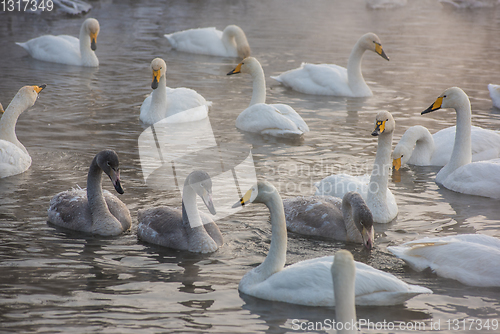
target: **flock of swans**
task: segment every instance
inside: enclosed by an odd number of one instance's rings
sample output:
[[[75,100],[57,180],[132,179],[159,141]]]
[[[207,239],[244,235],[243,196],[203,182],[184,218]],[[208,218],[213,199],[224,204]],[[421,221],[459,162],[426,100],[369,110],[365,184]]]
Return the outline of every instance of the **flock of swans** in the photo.
[[[350,254],[340,250],[336,255],[302,261],[286,267],[287,230],[306,235],[318,235],[337,240],[360,243],[369,251],[375,244],[374,223],[390,223],[399,214],[396,199],[388,187],[391,164],[396,170],[407,164],[445,166],[436,174],[436,182],[452,191],[500,199],[500,133],[471,126],[471,108],[468,96],[461,88],[453,87],[443,92],[423,114],[446,108],[456,109],[456,126],[444,129],[432,135],[426,128],[418,125],[407,130],[392,152],[392,140],[396,122],[389,111],[380,111],[375,118],[373,136],[377,137],[378,143],[372,175],[359,177],[345,174],[328,176],[316,183],[316,195],[284,199],[270,182],[259,181],[233,207],[253,203],[263,203],[269,208],[272,233],[270,249],[264,262],[244,275],[239,284],[239,291],[259,298],[312,306],[336,306],[342,308],[336,315],[349,319],[355,318],[354,305],[387,305],[400,304],[418,294],[433,293],[428,288],[405,283],[394,276],[353,260]],[[214,28],[192,29],[165,35],[173,48],[186,52],[229,57],[238,57],[243,59],[228,75],[246,73],[252,75],[253,91],[250,104],[236,119],[235,124],[240,130],[281,137],[299,137],[310,130],[298,112],[287,104],[267,104],[265,76],[259,61],[250,56],[250,46],[242,29],[231,24],[223,32]],[[107,174],[119,194],[124,193],[120,183],[119,160],[115,151],[103,150],[97,154],[90,164],[86,189],[73,189],[56,194],[49,203],[48,222],[68,229],[107,236],[118,235],[131,229],[132,221],[128,207],[109,191],[102,191],[102,173]],[[206,253],[213,252],[223,245],[222,233],[209,215],[199,212],[196,201],[198,195],[212,214],[216,213],[212,198],[212,183],[209,175],[203,171],[193,171],[185,180],[181,209],[162,207],[138,210],[138,238],[147,242],[175,249]],[[426,238],[387,248],[395,255],[401,258],[417,271],[429,268],[438,275],[476,286],[500,286],[500,268],[488,264],[491,259],[500,259],[500,240],[483,235],[459,235],[448,237]],[[272,78],[285,86],[306,94],[364,97],[373,95],[362,75],[361,62],[364,52],[369,49],[389,61],[378,36],[368,32],[354,45],[346,68],[331,64],[305,64]],[[167,66],[163,59],[157,57],[151,62],[152,92],[141,105],[139,119],[145,124],[152,124],[166,118],[173,122],[189,122],[206,118],[212,103],[190,88],[167,88],[166,76]],[[71,65],[96,67],[100,64],[95,53],[100,23],[91,17],[82,24],[79,37],[45,35],[19,44],[35,59]],[[19,115],[34,104],[45,85],[22,87],[4,112],[0,122],[0,178],[25,172],[31,165],[31,156],[16,137],[15,128]],[[500,86],[488,85],[495,106],[500,106]]]

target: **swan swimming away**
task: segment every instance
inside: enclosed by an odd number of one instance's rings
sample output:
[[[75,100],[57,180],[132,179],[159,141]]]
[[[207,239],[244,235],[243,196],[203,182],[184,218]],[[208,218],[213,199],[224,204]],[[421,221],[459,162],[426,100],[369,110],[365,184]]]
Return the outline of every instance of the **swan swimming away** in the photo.
[[[408,263],[415,270],[420,271],[429,268],[439,276],[457,280],[466,285],[484,287],[500,287],[500,268],[497,264],[500,257],[500,239],[485,235],[475,234],[465,234],[444,237],[425,238],[405,243],[399,246],[390,246],[386,248],[394,254],[394,255]]]
[[[173,48],[185,52],[217,56],[230,57],[239,57],[243,59],[250,56],[251,51],[244,31],[239,27],[235,25],[228,25],[223,31],[217,30],[215,27],[191,29],[186,30],[164,35],[168,40]]]
[[[449,162],[455,141],[456,131],[456,126],[445,128],[431,135],[428,129],[422,126],[419,125],[408,128],[396,146],[392,154],[393,160],[393,165],[397,171],[402,165],[407,164],[422,166],[444,166]],[[500,134],[494,131],[474,126],[472,126],[471,134],[472,154],[472,161],[477,161],[495,159],[500,157]]]
[[[437,174],[435,180],[437,184],[454,191],[466,194],[476,195],[500,199],[500,159],[472,162],[471,137],[471,108],[469,99],[466,93],[461,89],[457,87],[451,87],[444,91],[436,100],[432,105],[420,114],[424,114],[438,110],[442,108],[454,108],[457,116],[456,135],[450,160]]]
[[[329,196],[301,196],[283,200],[286,222],[288,230],[299,234],[319,236],[335,240],[363,243],[365,247],[370,251],[373,247],[374,239],[373,218],[370,210],[361,196],[361,195],[355,192],[349,192],[344,195],[343,199]]]
[[[3,114],[0,119],[0,178],[6,177],[22,173],[30,168],[32,160],[27,150],[19,140],[16,135],[15,129],[18,118],[22,112],[34,105],[40,92],[47,86],[45,84],[38,86],[25,86],[21,88],[12,100],[5,111],[1,108]]]
[[[328,256],[302,261],[286,267],[287,234],[285,217],[282,199],[275,187],[267,181],[260,181],[248,191],[244,195],[233,207],[250,203],[263,203],[269,208],[272,228],[271,246],[264,262],[244,275],[239,284],[239,291],[248,295],[267,300],[310,306],[335,306],[334,292],[331,269],[334,256]],[[391,274],[381,271],[362,263],[356,262],[356,276],[355,283],[356,305],[398,305],[419,294],[426,293],[432,293],[432,291],[424,287],[408,284],[398,279]]]
[[[299,68],[287,71],[277,76],[270,76],[274,79],[281,83],[285,86],[302,93],[309,94],[354,97],[368,97],[374,95],[366,83],[361,72],[361,64],[363,55],[366,50],[372,51],[378,54],[385,59],[389,60],[382,47],[379,37],[373,33],[367,33],[360,38],[353,48],[346,68],[333,64],[313,64],[303,63]]]
[[[348,250],[338,250],[335,254],[331,269],[336,309],[335,308],[336,319],[336,323],[343,324],[342,329],[337,330],[337,333],[344,334],[353,334],[357,333],[357,327],[350,324],[357,324],[357,319],[355,305],[355,289],[356,265],[352,255]]]
[[[167,117],[171,123],[181,123],[201,120],[208,117],[208,108],[212,103],[205,100],[205,98],[192,89],[182,87],[178,88],[170,88],[166,86],[166,73],[167,67],[165,61],[160,58],[154,58],[151,63],[151,69],[153,78],[151,86],[153,90],[151,94],[145,99],[140,109],[140,120],[145,124],[153,124]]]
[[[80,30],[79,38],[67,35],[45,35],[35,38],[23,43],[16,43],[25,49],[33,58],[44,61],[70,65],[93,67],[98,67],[99,63],[98,59],[95,53],[96,47],[96,39],[99,33],[100,29],[99,23],[96,19],[88,18],[83,23]]]
[[[196,202],[196,195],[200,196],[210,212],[214,215],[216,214],[212,199],[212,185],[210,177],[205,171],[194,171],[188,175],[185,181],[182,196],[182,210],[174,209],[165,206],[161,207],[141,210],[138,211],[138,238],[147,242],[170,248],[201,253],[207,253],[216,251],[223,243],[223,237],[218,227],[208,215],[199,213]]]
[[[382,111],[377,114],[375,124],[375,129],[372,133],[373,136],[378,136],[378,145],[374,163],[371,175],[353,176],[346,174],[330,175],[314,185],[317,186],[316,195],[327,195],[342,198],[344,194],[350,191],[359,192],[365,201],[373,216],[373,221],[377,223],[390,223],[397,215],[398,211],[398,207],[394,196],[388,188],[388,184],[389,174],[392,166],[391,161],[392,138],[395,127],[395,122],[391,114],[387,111]]]
[[[266,84],[263,70],[258,60],[252,57],[246,58],[231,71],[227,75],[242,73],[247,73],[252,76],[253,84],[253,92],[251,101],[249,107],[239,114],[236,120],[236,127],[244,131],[280,137],[298,137],[309,131],[308,126],[299,114],[291,107],[285,104],[266,104]]]
[[[87,189],[74,189],[58,193],[51,199],[48,211],[48,220],[53,224],[69,229],[94,234],[106,236],[116,236],[130,229],[132,220],[127,206],[114,195],[107,191],[102,192],[102,172],[108,175],[112,182],[115,189],[119,194],[123,194],[124,192],[120,182],[119,161],[116,152],[109,150],[103,150],[96,155],[92,161],[89,170],[87,180]]]
[[[489,93],[493,103],[493,106],[500,109],[500,85],[488,84],[488,87]]]

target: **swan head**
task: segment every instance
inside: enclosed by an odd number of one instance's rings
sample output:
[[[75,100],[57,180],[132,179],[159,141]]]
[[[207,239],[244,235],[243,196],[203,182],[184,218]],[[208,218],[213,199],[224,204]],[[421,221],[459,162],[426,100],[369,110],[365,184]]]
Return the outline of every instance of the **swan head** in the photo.
[[[23,105],[23,109],[26,109],[34,105],[39,95],[39,94],[46,86],[47,85],[43,84],[38,86],[37,85],[31,86],[25,86],[20,89],[12,101],[16,100],[22,104]]]
[[[99,33],[100,29],[99,23],[96,19],[92,18],[87,18],[89,19],[85,20],[83,25],[91,40],[91,48],[94,52],[96,49],[96,39]]]
[[[262,69],[261,65],[258,60],[253,57],[248,57],[244,59],[233,69],[233,70],[226,74],[229,75],[241,73],[245,73],[249,74],[258,73],[258,71],[262,71]]]
[[[391,114],[387,111],[382,111],[377,114],[375,121],[375,129],[372,133],[373,136],[376,136],[388,133],[392,133],[394,131],[395,127],[395,122]]]
[[[469,99],[467,95],[463,90],[458,87],[451,87],[444,91],[429,108],[421,112],[422,115],[431,112],[438,110],[442,108],[452,108],[456,109],[468,104],[470,105]]]
[[[342,201],[343,210],[347,204],[351,212],[350,216],[354,223],[354,224],[361,234],[364,246],[369,250],[373,249],[374,241],[374,235],[373,218],[372,213],[359,193],[352,191],[345,194]]]
[[[188,176],[185,181],[185,185],[189,186],[195,191],[197,195],[201,197],[204,203],[212,215],[216,215],[216,211],[213,203],[212,192],[212,183],[209,174],[203,171],[192,171]]]
[[[165,75],[167,66],[164,60],[160,58],[155,58],[151,63],[151,69],[153,77],[152,83],[151,86],[154,90],[157,88],[161,77]]]
[[[413,148],[400,141],[395,148],[392,154],[393,162],[393,166],[395,170],[399,170],[400,169],[402,165],[406,164],[409,159],[411,156]]]
[[[382,57],[383,58],[389,61],[389,58],[385,53],[382,47],[381,41],[377,35],[373,33],[367,33],[361,37],[359,41],[360,41],[361,45],[364,49],[372,51],[376,53]]]
[[[239,206],[243,206],[250,203],[262,203],[267,204],[271,199],[276,197],[276,195],[281,199],[278,192],[274,186],[270,182],[266,181],[259,181],[250,188],[239,201],[235,203],[232,207],[235,208]]]
[[[108,175],[112,182],[115,189],[119,194],[123,194],[124,192],[120,182],[120,178],[119,163],[118,156],[115,151],[111,150],[103,150],[97,154],[95,158],[98,166],[102,169],[102,171]]]

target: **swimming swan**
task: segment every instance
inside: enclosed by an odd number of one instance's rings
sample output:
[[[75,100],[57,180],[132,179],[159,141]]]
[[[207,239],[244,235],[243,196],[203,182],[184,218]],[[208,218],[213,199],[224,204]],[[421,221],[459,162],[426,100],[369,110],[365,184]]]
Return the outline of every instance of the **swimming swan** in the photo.
[[[346,192],[351,191],[355,191],[361,194],[373,216],[373,221],[377,223],[387,223],[392,221],[396,216],[398,212],[397,204],[394,196],[388,188],[388,180],[391,167],[391,149],[393,132],[395,128],[395,122],[391,114],[385,110],[377,114],[375,123],[376,127],[372,134],[374,136],[378,136],[378,145],[374,164],[371,175],[353,176],[346,174],[330,175],[314,185],[318,188],[315,195],[328,195],[336,197],[343,197]]]
[[[496,238],[485,235],[475,234],[465,234],[452,236],[429,238],[425,238],[405,243],[399,246],[390,246],[386,248],[395,255],[406,262],[415,270],[420,271],[429,268],[439,276],[457,280],[466,285],[484,287],[500,287],[500,268],[497,264],[500,257],[500,240]]]
[[[131,218],[130,213],[126,205],[115,196],[107,191],[102,192],[102,172],[106,173],[111,180],[116,191],[120,194],[124,193],[120,183],[119,163],[117,154],[111,150],[103,150],[96,155],[92,161],[89,169],[87,181],[87,189],[74,189],[58,193],[51,199],[48,211],[48,219],[51,223],[68,229],[106,236],[114,236],[129,230],[131,226]]]
[[[394,149],[392,156],[393,160],[393,165],[397,171],[402,165],[407,164],[422,166],[444,166],[449,162],[455,140],[456,132],[456,126],[445,128],[431,135],[428,129],[422,126],[419,125],[408,128]],[[474,126],[472,126],[471,136],[472,150],[472,161],[477,161],[494,159],[500,157],[500,134],[494,131]]]
[[[329,196],[301,196],[284,200],[283,202],[287,227],[289,231],[305,235],[321,236],[335,240],[363,243],[365,247],[369,250],[373,248],[374,239],[373,218],[371,213],[361,195],[355,192],[349,192],[344,195],[343,199]]]
[[[500,108],[500,85],[488,84],[488,87],[489,93],[493,103],[493,106],[497,108]]]
[[[340,250],[335,253],[333,262],[331,268],[335,302],[336,307],[335,311],[337,324],[343,324],[342,329],[338,329],[336,333],[347,334],[353,334],[357,333],[357,327],[351,325],[357,323],[355,304],[355,289],[356,265],[352,255],[348,250]]]
[[[443,92],[430,107],[421,113],[424,114],[443,108],[454,108],[457,116],[457,131],[450,161],[437,174],[435,179],[436,183],[454,191],[466,194],[476,195],[495,198],[500,198],[500,159],[472,162],[471,143],[471,110],[469,98],[463,90],[457,87],[452,87]]]
[[[217,56],[230,57],[236,57],[245,58],[250,56],[251,51],[245,34],[241,28],[235,25],[228,25],[223,32],[213,27],[193,29],[186,30],[164,35],[168,40],[173,48],[185,52]]]
[[[247,204],[251,202],[264,204],[269,208],[272,228],[271,246],[264,262],[244,275],[239,284],[239,291],[258,298],[295,304],[311,306],[335,306],[331,268],[334,257],[329,256],[302,261],[289,266],[284,267],[286,261],[287,239],[286,223],[282,199],[273,185],[265,181],[261,181],[252,187],[233,207]],[[424,287],[406,284],[391,274],[375,269],[365,264],[356,262],[356,280],[355,284],[356,300],[356,305],[395,305],[400,304],[416,295],[423,293],[432,293],[432,291]]]
[[[165,118],[169,118],[169,122],[179,123],[202,120],[208,116],[208,108],[212,103],[205,100],[205,98],[192,89],[182,87],[180,88],[170,88],[166,86],[166,73],[167,67],[165,61],[160,58],[154,58],[151,63],[151,69],[153,77],[151,86],[153,90],[151,94],[145,99],[140,109],[140,120],[146,124],[153,124]]]
[[[44,61],[71,65],[91,67],[98,67],[99,63],[98,59],[94,51],[96,50],[96,39],[100,31],[99,23],[96,19],[88,18],[82,24],[80,31],[79,39],[75,37],[67,35],[46,35],[35,38],[23,43],[16,43],[25,49],[33,58]]]
[[[23,111],[34,105],[40,91],[44,89],[46,85],[22,87],[14,97],[9,105],[1,117],[0,122],[0,178],[11,176],[25,172],[31,165],[32,160],[27,150],[19,140],[16,135],[15,129],[18,118]]]
[[[302,118],[293,108],[288,105],[282,104],[266,104],[266,84],[263,70],[258,60],[252,57],[246,58],[231,71],[227,75],[242,73],[247,73],[251,75],[253,80],[253,92],[251,101],[249,107],[239,114],[236,120],[236,127],[244,131],[257,133],[281,137],[295,137],[300,136],[304,133],[309,131],[308,126]]]
[[[174,209],[167,207],[162,207],[140,210],[138,212],[138,238],[147,242],[175,249],[186,250],[193,252],[207,253],[216,251],[223,243],[223,237],[218,227],[208,215],[200,214],[197,207],[196,200],[196,195],[200,196],[210,212],[214,215],[216,214],[212,199],[212,185],[210,177],[205,171],[194,171],[187,176],[184,185],[182,199],[182,210]]]
[[[270,76],[275,80],[292,89],[306,94],[357,97],[368,97],[374,95],[362,76],[361,67],[362,58],[365,51],[368,50],[375,52],[385,59],[389,59],[382,48],[380,40],[374,33],[367,33],[360,38],[353,48],[349,58],[347,68],[332,64],[311,64],[303,63],[299,68],[287,71],[277,76]]]

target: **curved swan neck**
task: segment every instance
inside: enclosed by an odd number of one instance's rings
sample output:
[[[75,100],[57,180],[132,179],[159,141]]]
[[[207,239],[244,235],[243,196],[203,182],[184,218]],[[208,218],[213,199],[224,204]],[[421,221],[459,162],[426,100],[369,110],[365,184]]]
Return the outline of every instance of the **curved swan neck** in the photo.
[[[262,278],[265,279],[275,273],[283,269],[286,261],[287,240],[286,221],[285,219],[283,203],[279,194],[275,191],[265,203],[270,212],[270,218],[272,229],[271,245],[267,256],[263,263],[258,267],[263,276]]]
[[[27,150],[17,138],[15,131],[16,124],[19,117],[21,113],[34,104],[34,102],[24,98],[19,94],[16,95],[11,102],[5,111],[0,120],[0,140],[5,140],[10,142],[14,144],[24,151],[27,155],[28,154]]]
[[[392,139],[393,135],[392,131],[387,133],[383,133],[378,136],[378,143],[376,155],[371,175],[367,197],[367,202],[374,198],[378,198],[381,201],[385,203],[390,170],[392,166],[391,159]]]
[[[185,183],[184,185],[182,197],[182,218],[183,222],[186,227],[194,228],[200,226],[202,226],[202,222],[197,205],[196,198],[196,193],[192,187]]]
[[[417,163],[424,159],[421,163],[429,163],[433,153],[435,150],[435,145],[434,140],[432,136],[428,130],[424,127],[420,126],[415,126],[410,128],[405,132],[400,141],[404,145],[408,146],[409,152],[411,152],[410,161]]]
[[[250,107],[251,106],[258,103],[265,103],[266,101],[266,85],[264,72],[261,66],[260,66],[254,70],[251,74],[253,82],[253,89],[252,98],[250,103]]]
[[[103,196],[102,187],[102,169],[98,166],[97,161],[97,155],[93,160],[89,169],[87,181],[87,195],[88,203],[92,216],[92,220],[94,229],[100,229],[104,227],[108,224],[109,219],[115,221],[116,219],[110,212],[108,207]]]
[[[355,212],[354,208],[348,199],[343,199],[342,204],[342,209],[344,221],[345,226],[347,234],[347,241],[357,242],[359,240],[360,232],[358,228],[356,227],[355,222],[356,219],[359,219]]]
[[[365,50],[361,45],[361,40],[359,40],[353,48],[350,55],[348,62],[347,68],[348,82],[349,86],[353,92],[364,92],[364,95],[373,95],[370,89],[366,83],[363,77],[361,69],[362,58]]]
[[[80,51],[82,62],[82,64],[86,66],[97,67],[99,63],[98,59],[95,53],[91,48],[91,39],[87,31],[85,23],[83,24],[80,30],[79,39]]]

